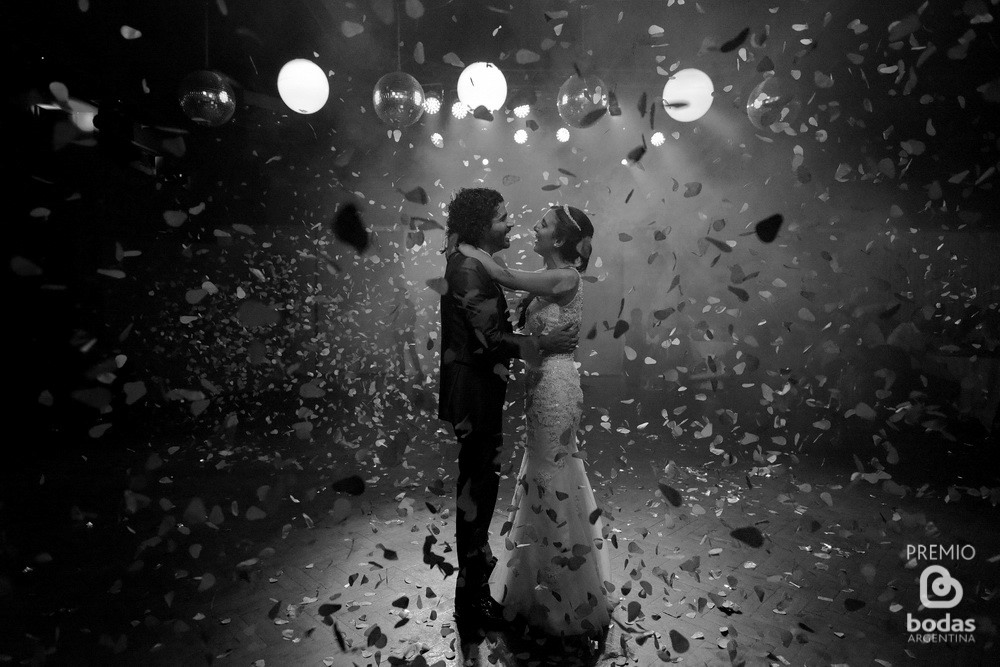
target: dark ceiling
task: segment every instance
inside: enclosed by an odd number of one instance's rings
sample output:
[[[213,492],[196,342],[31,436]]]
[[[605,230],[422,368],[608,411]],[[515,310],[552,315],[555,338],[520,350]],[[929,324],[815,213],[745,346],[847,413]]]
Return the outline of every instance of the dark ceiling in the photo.
[[[45,92],[51,80],[66,83],[72,96],[104,105],[120,99],[137,121],[193,129],[177,104],[177,85],[190,72],[208,67],[224,72],[251,94],[233,119],[233,126],[261,126],[260,108],[290,124],[303,122],[277,99],[276,80],[279,68],[291,58],[311,58],[330,74],[331,98],[343,100],[308,118],[310,138],[318,126],[349,128],[370,103],[373,83],[398,65],[424,82],[453,92],[461,69],[445,60],[455,53],[464,63],[490,59],[503,69],[512,88],[529,85],[549,100],[575,66],[595,71],[620,92],[622,105],[632,107],[645,91],[655,99],[665,78],[656,68],[680,62],[703,69],[716,80],[732,84],[725,96],[716,90],[717,104],[743,105],[766,56],[781,76],[799,69],[810,83],[815,72],[833,75],[836,86],[812,90],[813,106],[832,104],[859,119],[843,126],[843,141],[860,141],[863,134],[877,138],[891,126],[898,137],[925,133],[929,94],[935,101],[936,136],[950,138],[914,168],[930,161],[961,163],[971,152],[997,154],[997,104],[976,91],[998,78],[997,27],[978,17],[989,16],[984,0],[962,2],[793,0],[767,2],[639,0],[518,0],[475,2],[460,0],[361,0],[342,2],[315,0],[209,0],[181,2],[162,0],[79,0],[75,2],[31,3],[13,24],[6,46],[14,64],[14,94],[33,89]],[[907,84],[889,75],[871,75],[876,63],[904,64],[907,74],[920,80],[914,94],[901,93]],[[720,45],[749,28],[745,60],[738,52],[720,53]],[[854,52],[867,59],[864,67],[852,68],[844,55]],[[914,29],[894,38],[891,28],[899,22],[914,24]],[[364,26],[359,35],[344,36],[345,21]],[[521,49],[537,54],[535,62],[518,62]],[[915,60],[928,47],[936,54],[916,67]],[[139,38],[124,39],[123,25],[142,32]],[[415,56],[418,42],[425,52],[422,63]]]
[[[164,0],[33,3],[17,19],[7,44],[32,86],[46,85],[50,80],[62,80],[77,97],[101,100],[116,97],[133,100],[151,113],[183,121],[176,106],[176,86],[186,74],[206,67],[223,71],[246,89],[274,97],[277,72],[283,63],[295,57],[311,58],[330,73],[335,93],[369,92],[380,75],[396,68],[398,30],[401,67],[425,83],[436,82],[453,89],[460,70],[442,59],[450,51],[467,63],[480,59],[495,61],[503,68],[511,84],[557,82],[572,72],[573,64],[600,71],[610,83],[636,87],[662,85],[655,59],[696,61],[712,75],[711,50],[746,28],[771,40],[765,51],[779,68],[828,69],[864,41],[870,58],[887,50],[887,26],[920,9],[922,3],[903,0],[888,2],[778,0],[772,3],[690,2],[683,6],[664,0],[606,0],[582,2],[559,0],[519,0],[506,2],[358,0],[354,3],[317,0],[193,0],[182,2]],[[937,2],[920,12],[921,23],[939,49],[959,42],[979,1],[963,3]],[[946,69],[937,84],[944,95],[971,90],[989,76],[986,59],[970,60],[967,67]],[[522,48],[539,54],[537,62],[518,65],[515,54]],[[345,20],[364,26],[363,33],[347,38],[341,30]],[[869,27],[858,37],[844,27],[853,17]],[[970,44],[970,49],[996,53],[996,39]],[[121,33],[122,25],[140,30],[141,37],[126,40]],[[927,61],[925,76],[935,76],[939,58]],[[422,64],[415,61],[414,50],[419,41],[426,55]],[[662,26],[664,35],[650,35],[650,25]],[[797,43],[803,35],[814,39],[808,47]],[[809,25],[808,32],[796,32],[795,25]],[[863,95],[866,85],[859,78],[857,92]],[[844,81],[838,81],[838,92],[845,94]]]

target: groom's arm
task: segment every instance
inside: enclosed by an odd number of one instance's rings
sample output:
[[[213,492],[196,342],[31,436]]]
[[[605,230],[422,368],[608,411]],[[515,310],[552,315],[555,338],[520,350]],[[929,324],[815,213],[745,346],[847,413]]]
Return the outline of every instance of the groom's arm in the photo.
[[[462,245],[460,250],[464,254],[475,253],[475,257],[479,259],[491,279],[508,289],[526,291],[532,294],[548,297],[559,297],[579,287],[580,274],[572,268],[561,268],[536,271],[522,271],[507,267],[499,255],[491,256],[480,249]]]
[[[538,356],[538,345],[536,337],[524,336],[506,331],[503,326],[499,290],[477,260],[462,256],[461,262],[450,278],[448,289],[472,325],[475,334],[484,348],[490,353],[503,358],[525,358],[525,353]],[[532,349],[524,350],[525,346]]]
[[[490,352],[506,358],[537,359],[541,352],[571,352],[575,349],[579,334],[574,327],[568,325],[546,335],[524,335],[507,332],[502,326],[499,291],[478,260],[464,256],[448,287],[464,311],[482,345]]]

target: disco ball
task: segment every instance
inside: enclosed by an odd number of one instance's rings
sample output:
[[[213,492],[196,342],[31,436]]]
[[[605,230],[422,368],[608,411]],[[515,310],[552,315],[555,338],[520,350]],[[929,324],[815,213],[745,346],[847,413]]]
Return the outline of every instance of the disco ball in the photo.
[[[425,97],[421,84],[412,76],[402,72],[392,72],[380,78],[373,91],[373,103],[377,116],[391,128],[398,129],[408,127],[417,121],[423,113]]]
[[[179,87],[179,102],[184,114],[198,125],[209,127],[219,127],[229,121],[235,112],[236,105],[234,92],[226,77],[218,72],[205,70],[193,72],[184,78]]]
[[[757,129],[762,130],[769,128],[774,132],[781,132],[796,120],[801,110],[801,102],[797,93],[797,87],[793,81],[776,76],[771,76],[766,78],[751,91],[747,101],[747,114],[751,122]]]
[[[586,128],[592,126],[608,112],[608,88],[601,79],[595,76],[581,77],[574,74],[563,83],[559,90],[557,98],[557,107],[560,117],[569,125],[576,128]]]

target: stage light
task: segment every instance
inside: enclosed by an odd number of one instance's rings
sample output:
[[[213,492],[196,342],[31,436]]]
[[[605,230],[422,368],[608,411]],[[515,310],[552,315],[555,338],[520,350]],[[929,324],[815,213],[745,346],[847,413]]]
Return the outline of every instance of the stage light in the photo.
[[[468,115],[469,111],[469,107],[465,103],[459,100],[452,105],[451,110],[452,115],[457,119],[463,119]]]
[[[329,96],[329,82],[322,69],[311,61],[304,59],[295,59],[286,63],[279,72],[277,80],[277,86],[280,97],[289,108],[300,114],[313,114],[324,106]]]
[[[442,135],[438,133],[433,133],[430,138],[431,141],[434,146],[439,148],[443,148],[444,142]]]
[[[501,70],[491,63],[481,62],[476,62],[465,68],[458,79],[457,88],[457,93],[460,100],[472,110],[482,105],[490,111],[496,111],[503,107],[507,94],[507,85],[506,80]]]
[[[435,96],[429,95],[425,99],[423,104],[425,112],[429,115],[435,115],[440,111],[441,105],[441,100]]]
[[[678,71],[667,80],[662,93],[662,101],[665,111],[675,120],[682,122],[690,122],[701,118],[711,106],[713,101],[714,87],[710,77],[700,70],[691,68]]]
[[[563,127],[558,130],[556,134],[556,137],[559,142],[567,142],[570,137],[570,133],[567,128]]]
[[[514,141],[518,144],[522,144],[526,143],[528,136],[526,129],[518,129],[514,134]]]
[[[515,88],[510,95],[508,101],[508,107],[514,114],[518,118],[526,118],[531,112],[533,106],[537,104],[538,100],[537,92],[532,88]]]
[[[650,138],[650,142],[652,145],[657,147],[662,146],[665,142],[665,138],[662,132],[656,131]]]

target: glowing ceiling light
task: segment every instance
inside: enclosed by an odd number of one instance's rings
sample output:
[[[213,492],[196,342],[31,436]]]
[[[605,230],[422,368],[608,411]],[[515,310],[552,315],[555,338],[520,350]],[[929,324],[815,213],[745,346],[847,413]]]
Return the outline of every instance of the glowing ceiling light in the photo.
[[[279,95],[285,104],[294,111],[301,114],[311,114],[320,110],[327,102],[329,95],[329,83],[326,75],[320,67],[311,61],[304,59],[294,59],[284,64],[278,74],[277,85]]]
[[[669,78],[664,86],[662,99],[665,110],[673,119],[682,122],[692,122],[702,117],[711,107],[714,97],[714,86],[710,77],[700,70],[691,68],[678,71]]]
[[[526,143],[528,136],[526,129],[518,129],[514,134],[514,139],[517,144],[522,144]]]
[[[662,132],[656,131],[650,138],[650,143],[654,146],[658,147],[663,145],[665,141],[665,138]]]
[[[440,111],[441,105],[441,100],[434,96],[427,96],[425,99],[423,104],[425,112],[430,115],[436,114]]]
[[[558,130],[556,134],[556,137],[559,142],[567,142],[570,137],[570,133],[567,128],[563,127]]]
[[[433,145],[439,148],[443,148],[444,142],[442,135],[438,133],[435,133],[431,135],[430,139]]]
[[[516,106],[513,110],[514,115],[518,118],[524,118],[528,116],[530,112],[530,105],[526,104]]]
[[[451,108],[451,112],[453,116],[457,119],[462,119],[466,117],[469,112],[469,108],[466,104],[459,100],[454,103]]]
[[[466,67],[460,75],[457,84],[457,92],[459,99],[472,109],[484,106],[491,111],[495,111],[503,107],[507,94],[507,85],[505,77],[499,68],[492,63],[476,62]]]

